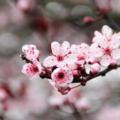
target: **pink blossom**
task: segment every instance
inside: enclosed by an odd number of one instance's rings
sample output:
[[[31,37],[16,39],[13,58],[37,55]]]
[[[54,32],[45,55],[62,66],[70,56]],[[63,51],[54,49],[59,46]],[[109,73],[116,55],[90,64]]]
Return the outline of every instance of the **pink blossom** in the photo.
[[[101,32],[97,31],[94,32],[93,42],[98,43],[99,44],[103,42],[103,41],[110,40],[113,34],[113,32],[111,28],[109,26],[105,25],[102,27],[102,28]]]
[[[31,45],[25,45],[22,47],[22,51],[26,58],[27,59],[31,61],[33,61],[39,58],[40,53],[38,49],[37,49],[35,45],[29,44]]]
[[[69,52],[70,46],[69,42],[65,41],[61,44],[63,45],[61,45],[57,42],[56,41],[51,44],[52,54],[54,55],[49,56],[44,60],[43,64],[45,67],[49,67],[58,66],[58,67],[63,65],[66,59],[67,60],[68,59],[68,55],[70,51]]]
[[[72,71],[68,70],[70,69],[64,68],[58,68],[54,70],[51,76],[52,80],[54,81],[57,86],[65,86],[72,82],[73,80],[73,76]]]
[[[95,43],[91,44],[91,46],[89,48],[88,54],[87,57],[88,55],[87,62],[94,62],[99,60],[99,57],[100,59],[103,55],[103,52],[101,48],[99,48],[99,46]]]
[[[100,48],[103,54],[102,58],[101,56],[101,62],[100,60],[101,65],[106,67],[111,64],[113,63],[113,61],[117,63],[117,59],[118,61],[120,58],[120,34],[118,33],[119,34],[115,33],[113,35],[112,29],[105,25],[104,27],[103,25],[102,32],[103,33],[97,32],[95,32],[95,37],[93,38],[93,42],[97,44],[98,44],[99,48],[99,50]]]
[[[37,61],[33,62],[35,63],[27,63],[23,66],[22,71],[22,73],[27,74],[25,75],[31,76],[31,77],[35,75],[39,75],[41,73],[42,69],[41,64]]]
[[[74,59],[75,63],[80,65],[83,66],[83,64],[84,64],[87,57],[88,53],[89,46],[87,44],[83,43],[79,45],[72,45],[71,48],[72,55]],[[73,60],[72,59],[72,61],[73,61]]]

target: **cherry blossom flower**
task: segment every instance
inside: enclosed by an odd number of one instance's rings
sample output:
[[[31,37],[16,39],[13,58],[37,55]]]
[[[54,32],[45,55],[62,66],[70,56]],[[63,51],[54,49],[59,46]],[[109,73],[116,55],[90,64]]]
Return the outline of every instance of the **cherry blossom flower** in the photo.
[[[88,53],[89,46],[87,44],[83,43],[79,45],[72,45],[70,51],[71,49],[71,55],[69,56],[73,56],[69,58],[73,58],[72,61],[74,61],[74,63],[81,66],[82,68],[86,60]],[[73,59],[74,59],[75,60],[73,60]]]
[[[103,33],[101,33],[97,31],[95,33],[95,37],[93,39],[93,43],[99,44],[98,45],[99,49],[101,49],[101,50],[103,54],[103,55],[100,62],[102,66],[108,67],[107,66],[109,65],[114,63],[114,64],[118,62],[116,61],[120,59],[120,33],[114,33],[113,35],[112,29],[105,25],[104,27],[103,25],[102,32]]]
[[[29,44],[31,45],[25,45],[22,47],[22,51],[26,58],[27,59],[31,61],[33,61],[39,58],[40,53],[38,49],[37,49],[35,45]]]
[[[68,57],[70,50],[69,52],[70,46],[69,42],[65,41],[61,44],[63,45],[60,45],[58,42],[54,41],[56,42],[52,42],[51,46],[52,52],[53,55],[49,56],[44,60],[43,64],[45,67],[49,67],[58,66],[56,67],[64,65],[66,59],[67,61]]]
[[[68,70],[70,69],[64,68],[58,68],[54,70],[51,76],[52,80],[54,81],[57,86],[66,86],[73,81],[73,76],[72,71]]]
[[[31,77],[35,75],[39,75],[41,73],[42,69],[40,62],[36,61],[33,63],[27,63],[23,66],[22,71],[22,73],[27,74],[25,75],[31,76]]]
[[[102,27],[102,28],[101,32],[97,31],[94,32],[93,42],[96,43],[100,44],[101,43],[104,41],[109,40],[110,40],[113,34],[113,32],[111,28],[109,26],[105,25]]]

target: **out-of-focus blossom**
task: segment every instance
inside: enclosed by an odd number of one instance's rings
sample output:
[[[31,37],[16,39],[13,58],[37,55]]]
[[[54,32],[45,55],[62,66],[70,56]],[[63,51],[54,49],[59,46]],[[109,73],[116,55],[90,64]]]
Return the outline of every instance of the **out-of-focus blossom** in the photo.
[[[120,6],[120,1],[118,0],[103,0],[105,1],[101,0],[95,0],[96,2],[96,4],[99,8],[103,14],[105,14],[111,11],[115,13],[119,13],[118,14],[120,13],[119,4]]]
[[[17,5],[18,9],[22,10],[21,11],[26,13],[29,12],[34,9],[35,5],[35,0],[18,0]]]
[[[91,106],[89,100],[87,98],[83,97],[84,98],[81,98],[75,102],[75,105],[78,110],[78,111],[82,111],[89,110]]]
[[[104,106],[100,112],[99,111],[97,115],[96,113],[95,120],[104,120],[108,119],[111,120],[116,119],[114,120],[119,120],[120,116],[119,112],[120,114],[120,106],[114,107],[108,106]],[[113,114],[110,114],[111,113]]]
[[[3,101],[7,99],[8,98],[8,94],[7,93],[4,89],[0,88],[0,101]]]
[[[105,15],[108,14],[112,9],[113,11],[112,7],[112,3],[111,5],[112,0],[103,0],[105,1],[101,0],[102,1],[98,0],[95,0],[95,2],[99,9],[101,13],[101,14]]]

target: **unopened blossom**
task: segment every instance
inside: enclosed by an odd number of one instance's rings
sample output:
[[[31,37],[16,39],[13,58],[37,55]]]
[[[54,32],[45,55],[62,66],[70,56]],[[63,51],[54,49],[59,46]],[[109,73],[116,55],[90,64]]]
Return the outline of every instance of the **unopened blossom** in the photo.
[[[36,47],[36,46],[31,44],[29,45],[25,45],[22,47],[22,51],[24,55],[26,58],[27,59],[31,61],[33,61],[39,58],[40,52]]]
[[[87,74],[93,73],[94,74],[98,73],[98,71],[99,73],[101,69],[101,65],[98,63],[92,63],[90,64],[86,64],[85,66],[85,70]]]
[[[56,42],[52,42],[51,44],[52,54],[54,55],[49,56],[43,61],[43,65],[46,67],[48,67],[59,66],[57,67],[64,65],[66,59],[67,61],[68,57],[70,50],[69,52],[70,47],[70,43],[66,41],[63,42],[61,46],[58,42],[54,41]]]
[[[27,74],[25,75],[31,76],[31,77],[35,75],[39,75],[41,73],[42,69],[41,64],[37,61],[33,62],[35,63],[27,63],[23,66],[22,71],[22,73]]]
[[[64,68],[58,68],[54,70],[51,76],[52,80],[54,81],[57,86],[66,86],[72,82],[73,80],[73,76],[72,71],[68,70],[70,69]]]

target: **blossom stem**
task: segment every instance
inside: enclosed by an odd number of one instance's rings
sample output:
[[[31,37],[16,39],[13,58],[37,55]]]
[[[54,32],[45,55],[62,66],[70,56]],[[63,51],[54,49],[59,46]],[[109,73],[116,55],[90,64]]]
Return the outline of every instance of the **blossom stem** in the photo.
[[[81,84],[81,83],[73,87],[70,88],[72,89],[76,88],[82,85]]]

